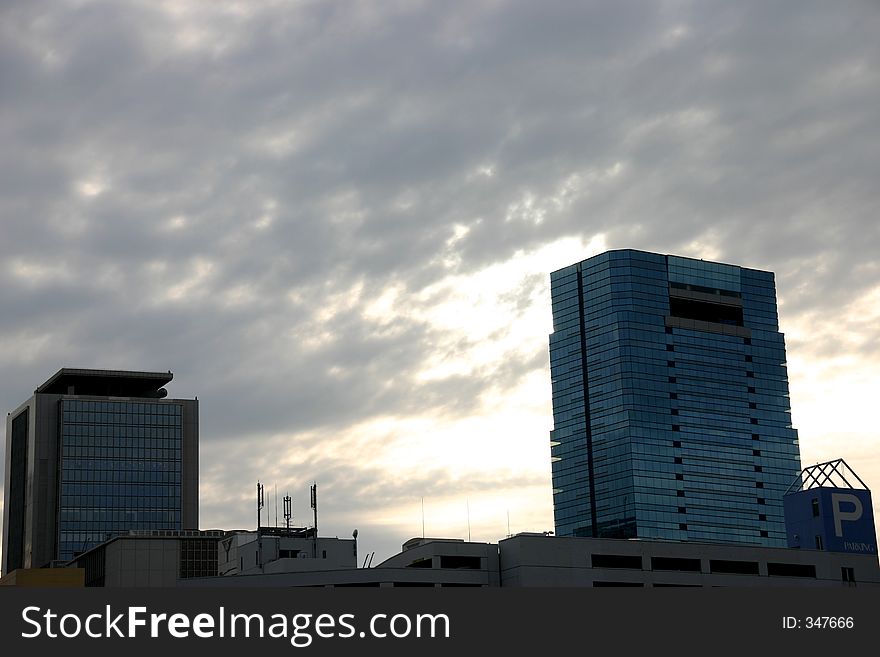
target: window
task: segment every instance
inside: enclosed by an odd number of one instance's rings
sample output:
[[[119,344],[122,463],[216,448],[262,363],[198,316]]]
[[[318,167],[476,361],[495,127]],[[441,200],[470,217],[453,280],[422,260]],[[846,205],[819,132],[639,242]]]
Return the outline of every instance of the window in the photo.
[[[638,555],[613,555],[591,554],[591,567],[596,568],[616,568],[642,570],[642,558]]]
[[[741,306],[730,305],[723,303],[675,297],[669,299],[671,315],[679,318],[738,326],[743,326],[743,311]]]
[[[473,583],[447,582],[449,583],[441,583],[440,587],[481,587],[483,584]],[[397,584],[394,585],[397,586]]]
[[[814,565],[810,564],[798,564],[776,563],[767,563],[769,576],[797,577],[808,578],[816,578],[816,570]]]
[[[759,575],[759,566],[758,562],[727,560],[710,560],[710,573]]]
[[[216,576],[218,571],[218,545],[216,541],[208,539],[185,538],[180,540],[179,565],[179,578],[183,579],[195,577]]]
[[[655,588],[699,588],[702,586],[698,584],[684,584],[662,583],[654,583],[653,586]]]
[[[449,556],[440,556],[440,568],[449,569],[466,569],[479,570],[481,567],[481,559],[477,556],[461,556],[449,555]]]
[[[393,585],[394,588],[407,587],[434,587],[434,583],[428,582],[394,582]]]
[[[622,582],[600,581],[593,581],[593,587],[644,587],[644,583],[630,582]]]
[[[651,566],[652,570],[680,571],[683,572],[701,572],[700,559],[688,558],[664,557],[651,557]]]
[[[815,546],[817,550],[823,550],[823,543],[822,536],[820,535],[815,535]]]
[[[813,498],[811,501],[812,517],[820,517],[820,512],[819,501],[817,498]]]
[[[856,581],[853,567],[841,567],[842,577],[843,582],[851,583],[855,583]]]
[[[381,584],[378,582],[366,582],[364,583],[340,583],[332,585],[336,588],[350,588],[363,587],[378,588]],[[396,583],[393,584],[396,586]]]

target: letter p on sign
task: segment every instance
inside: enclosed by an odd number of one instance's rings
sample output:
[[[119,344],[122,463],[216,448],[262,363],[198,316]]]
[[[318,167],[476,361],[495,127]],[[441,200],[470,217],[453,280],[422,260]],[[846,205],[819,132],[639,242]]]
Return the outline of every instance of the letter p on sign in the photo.
[[[843,521],[857,521],[863,516],[863,507],[861,502],[855,495],[840,493],[832,493],[831,495],[833,516],[835,525],[835,537],[843,537],[842,524]],[[840,508],[842,503],[853,506],[853,510],[845,511]]]

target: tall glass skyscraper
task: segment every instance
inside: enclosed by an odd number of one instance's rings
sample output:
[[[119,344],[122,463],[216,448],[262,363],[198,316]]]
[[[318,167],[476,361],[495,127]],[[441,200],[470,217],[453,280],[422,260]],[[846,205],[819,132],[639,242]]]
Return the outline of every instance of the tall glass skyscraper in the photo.
[[[171,372],[163,373],[74,369],[64,368],[36,389],[32,397],[8,415],[3,534],[3,572],[45,566],[57,561],[66,561],[117,534],[132,530],[167,530],[198,529],[198,400],[166,399],[165,385],[173,378]]]
[[[604,253],[551,273],[553,324],[550,347],[554,423],[551,446],[555,531],[560,536],[647,538],[786,546],[782,495],[801,470],[797,434],[791,425],[784,339],[779,331],[773,273],[731,265],[631,250]]]

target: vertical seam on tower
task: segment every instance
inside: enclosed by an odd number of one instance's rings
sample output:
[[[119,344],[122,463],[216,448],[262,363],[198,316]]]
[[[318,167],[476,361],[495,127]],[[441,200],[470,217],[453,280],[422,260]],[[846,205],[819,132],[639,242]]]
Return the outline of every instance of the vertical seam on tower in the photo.
[[[586,331],[584,310],[583,279],[581,265],[578,263],[577,274],[578,306],[578,313],[580,328],[580,344],[584,407],[585,411],[585,426],[587,450],[587,464],[589,483],[591,534],[595,539],[598,535],[595,488],[594,479],[593,450],[591,427],[591,418],[589,397],[586,344]]]

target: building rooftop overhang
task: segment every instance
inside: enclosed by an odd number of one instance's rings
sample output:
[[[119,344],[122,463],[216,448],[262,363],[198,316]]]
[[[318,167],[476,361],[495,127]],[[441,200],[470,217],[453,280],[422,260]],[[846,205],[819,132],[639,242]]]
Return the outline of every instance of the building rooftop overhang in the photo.
[[[34,390],[39,394],[66,394],[129,397],[157,397],[164,396],[159,393],[162,387],[174,378],[171,372],[154,372],[63,368]]]

